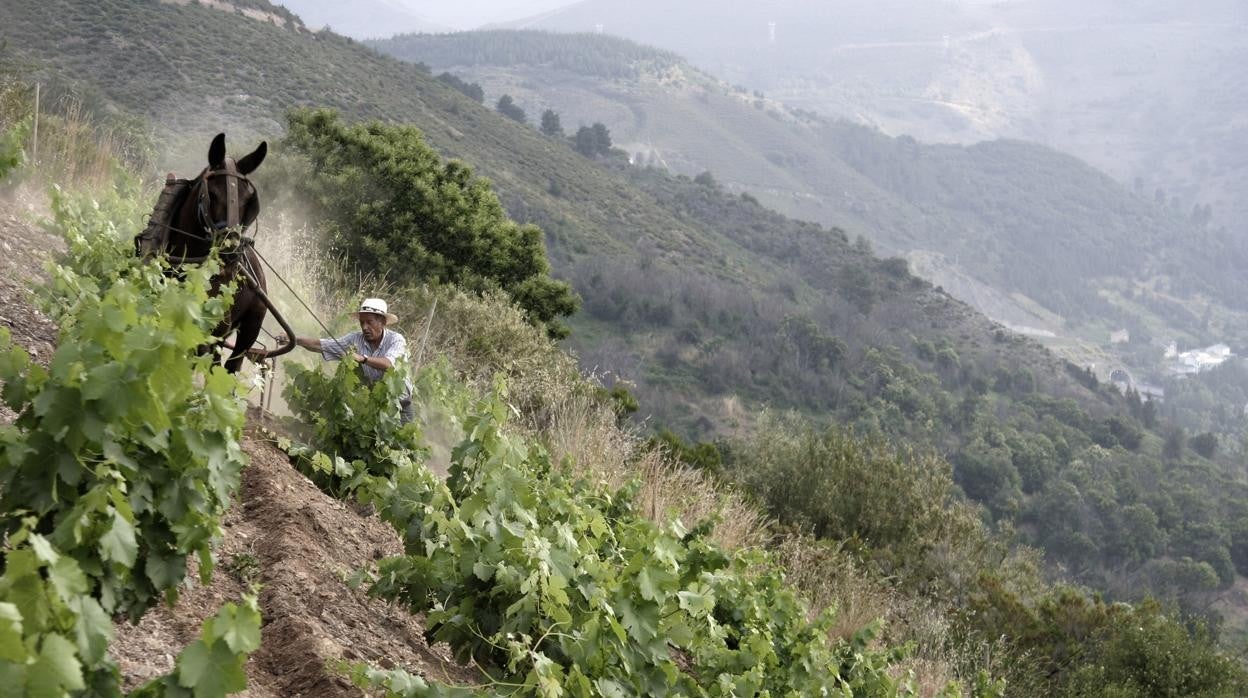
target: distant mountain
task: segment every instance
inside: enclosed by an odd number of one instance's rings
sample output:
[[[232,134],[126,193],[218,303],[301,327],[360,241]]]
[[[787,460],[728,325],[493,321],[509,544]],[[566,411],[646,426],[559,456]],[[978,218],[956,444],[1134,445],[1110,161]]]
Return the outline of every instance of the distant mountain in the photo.
[[[408,32],[443,32],[454,31],[451,26],[438,23],[411,9],[410,3],[399,0],[354,0],[347,2],[336,0],[282,0],[278,2],[298,15],[310,29],[319,30],[327,27],[340,34],[358,39],[385,37]]]
[[[999,321],[1024,331],[1065,335],[1054,344],[1081,360],[1089,354],[1075,338],[1107,344],[1110,326],[1131,328],[1142,343],[1152,336],[1248,339],[1241,266],[1248,260],[1234,240],[1143,192],[1134,192],[1073,157],[1039,145],[1016,141],[993,141],[970,146],[923,144],[910,137],[893,137],[853,123],[789,109],[762,94],[728,86],[669,54],[606,35],[492,30],[443,36],[401,36],[369,44],[390,54],[452,72],[481,85],[491,100],[508,93],[534,116],[547,108],[559,112],[566,129],[601,121],[633,160],[690,176],[706,171],[732,191],[747,192],[782,212],[865,235],[887,253],[908,257],[919,274],[951,291]],[[1224,306],[1239,308],[1237,319],[1205,318],[1203,297],[1217,297]]]
[[[1195,0],[1191,2],[1095,0],[1018,0],[996,3],[895,0],[792,0],[734,5],[729,13],[715,0],[670,3],[657,0],[586,0],[571,7],[507,26],[577,32],[602,31],[679,52],[710,73],[798,107],[847,118],[926,141],[966,143],[1000,137],[1030,139],[1076,155],[1121,181],[1191,212],[1208,205],[1214,223],[1245,232],[1248,223],[1248,83],[1239,75],[1248,63],[1248,4],[1234,0]]]

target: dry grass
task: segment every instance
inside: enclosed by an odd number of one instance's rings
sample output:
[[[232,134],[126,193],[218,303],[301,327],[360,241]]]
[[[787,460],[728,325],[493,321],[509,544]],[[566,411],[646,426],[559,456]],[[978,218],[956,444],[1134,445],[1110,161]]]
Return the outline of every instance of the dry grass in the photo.
[[[69,95],[54,97],[43,94],[36,113],[35,88],[30,85],[12,79],[0,82],[0,130],[4,130],[25,119],[33,119],[37,128],[32,128],[25,152],[29,165],[26,172],[37,176],[46,183],[55,182],[64,187],[92,191],[111,186],[126,169],[141,170],[146,168],[149,150],[145,145],[147,137],[136,125],[118,121],[105,123],[85,109],[81,100]]]
[[[766,540],[767,522],[758,509],[703,474],[678,463],[665,453],[646,449],[640,435],[619,426],[609,404],[596,394],[597,381],[580,373],[574,358],[562,351],[538,329],[502,293],[479,296],[453,289],[424,287],[399,290],[372,279],[348,274],[343,264],[320,254],[319,234],[296,209],[264,213],[256,235],[258,250],[277,273],[268,270],[270,295],[300,335],[323,334],[318,318],[335,334],[352,328],[348,313],[365,294],[386,297],[402,319],[396,328],[406,336],[413,365],[443,359],[478,392],[488,390],[499,373],[506,378],[511,400],[521,416],[513,426],[543,441],[557,461],[566,461],[581,475],[616,488],[637,477],[642,481],[637,505],[657,523],[679,520],[688,526],[713,517],[718,521],[711,538],[729,550],[760,545]],[[273,412],[290,413],[280,399],[283,373],[277,372]],[[314,355],[298,350],[281,361],[296,360],[310,365],[318,361]],[[271,318],[265,328],[275,335],[279,329]],[[297,299],[308,302],[311,313]]]

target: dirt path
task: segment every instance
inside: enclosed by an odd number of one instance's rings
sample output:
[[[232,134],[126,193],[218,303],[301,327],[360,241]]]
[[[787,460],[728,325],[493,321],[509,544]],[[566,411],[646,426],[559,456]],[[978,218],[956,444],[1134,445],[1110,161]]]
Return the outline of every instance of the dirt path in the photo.
[[[211,585],[190,590],[174,608],[152,609],[137,626],[121,625],[111,652],[121,665],[129,688],[171,669],[176,651],[195,638],[201,622],[226,602],[238,599],[249,583],[261,583],[262,646],[248,664],[249,696],[352,696],[363,695],[326,666],[329,660],[365,661],[378,666],[401,667],[429,678],[463,684],[480,680],[475,671],[456,665],[445,646],[431,647],[424,641],[422,622],[405,611],[349,588],[344,580],[383,557],[402,552],[396,532],[374,516],[363,516],[342,502],[329,498],[291,467],[286,456],[253,432],[242,444],[251,462],[244,472],[240,497],[225,520],[225,539],[218,551],[218,572]]]
[[[247,664],[249,689],[241,695],[255,697],[358,696],[363,694],[326,666],[332,660],[365,661],[383,667],[402,667],[412,673],[443,681],[469,685],[481,679],[474,670],[455,664],[446,646],[431,647],[424,641],[422,621],[400,608],[381,602],[349,588],[344,580],[382,557],[402,552],[398,535],[375,516],[366,516],[322,493],[291,466],[283,453],[249,429],[243,447],[249,458],[240,493],[223,522],[224,538],[217,551],[217,571],[210,585],[191,585],[173,608],[161,605],[150,610],[136,626],[119,620],[110,653],[119,662],[128,690],[170,670],[178,653],[197,637],[202,623],[228,601],[237,601],[252,583],[261,585],[262,645]],[[38,197],[8,196],[0,200],[0,324],[9,329],[15,342],[46,366],[56,345],[56,326],[37,309],[31,289],[47,278],[43,268],[64,243],[32,222],[43,214]],[[15,415],[0,405],[0,423],[12,422]]]

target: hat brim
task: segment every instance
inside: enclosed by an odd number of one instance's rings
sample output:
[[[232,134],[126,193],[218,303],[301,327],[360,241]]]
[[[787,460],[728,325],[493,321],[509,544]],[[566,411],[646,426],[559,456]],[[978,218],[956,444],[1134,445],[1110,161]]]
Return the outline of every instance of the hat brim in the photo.
[[[379,315],[385,318],[386,324],[389,325],[396,324],[399,320],[398,316],[392,313],[378,313],[357,311],[351,313],[351,316],[358,319],[361,314],[375,315]]]

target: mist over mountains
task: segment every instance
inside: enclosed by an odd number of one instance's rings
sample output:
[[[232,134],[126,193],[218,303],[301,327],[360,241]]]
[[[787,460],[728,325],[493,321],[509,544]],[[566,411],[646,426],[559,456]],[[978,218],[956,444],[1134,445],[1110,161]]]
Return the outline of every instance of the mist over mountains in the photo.
[[[534,19],[505,25],[563,31],[603,31],[679,52],[708,72],[793,106],[844,117],[923,141],[966,143],[999,137],[1033,140],[1072,153],[1124,182],[1186,210],[1208,205],[1218,225],[1241,226],[1248,209],[1243,182],[1248,163],[1243,112],[1248,103],[1248,90],[1237,76],[1248,57],[1248,5],[1222,0],[1199,0],[1191,3],[1034,0],[1000,3],[916,2],[909,0],[815,2],[804,0],[724,6],[704,0],[677,3],[588,0]]]
[[[1115,181],[1077,158],[1031,142],[1004,140],[967,145],[922,143],[909,136],[891,137],[872,128],[787,107],[759,92],[721,82],[670,53],[606,35],[511,31],[489,31],[437,36],[411,35],[370,43],[383,52],[479,83],[489,105],[505,93],[535,117],[545,109],[557,112],[570,132],[581,125],[602,121],[635,165],[654,167],[693,177],[706,170],[731,190],[746,192],[788,215],[839,227],[867,237],[885,253],[905,256],[921,275],[1017,330],[1082,336],[1094,343],[1107,343],[1111,326],[1127,326],[1145,347],[1150,336],[1172,336],[1185,341],[1228,340],[1241,321],[1202,315],[1208,304],[1190,302],[1202,296],[1236,307],[1242,286],[1235,269],[1238,253],[1232,237],[1182,210]],[[1070,345],[1070,357],[1082,363],[1107,361]]]
[[[429,32],[440,33],[472,29],[491,23],[536,15],[570,4],[568,0],[469,0],[454,3],[434,2],[427,0],[354,0],[350,2],[337,2],[330,0],[283,0],[280,4],[298,14],[309,27],[316,29],[327,26],[337,33],[357,39],[382,38],[405,32]]]

